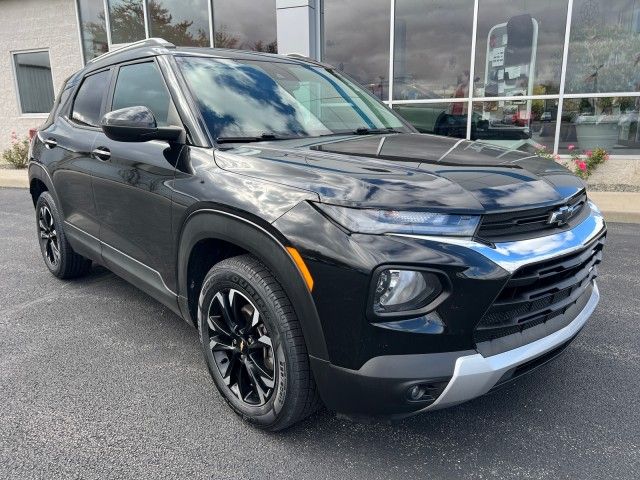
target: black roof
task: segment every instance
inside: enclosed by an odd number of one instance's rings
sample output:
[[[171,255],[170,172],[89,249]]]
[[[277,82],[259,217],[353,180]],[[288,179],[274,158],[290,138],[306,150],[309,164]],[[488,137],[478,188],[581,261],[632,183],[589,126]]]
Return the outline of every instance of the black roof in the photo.
[[[84,68],[80,70],[69,79],[67,86],[74,84],[87,73],[115,64],[152,56],[163,55],[184,55],[205,56],[238,60],[262,60],[269,59],[285,61],[296,63],[310,63],[327,67],[327,65],[299,55],[288,56],[262,52],[218,48],[198,47],[179,47],[160,38],[150,38],[150,39],[139,41],[109,52],[90,60]]]

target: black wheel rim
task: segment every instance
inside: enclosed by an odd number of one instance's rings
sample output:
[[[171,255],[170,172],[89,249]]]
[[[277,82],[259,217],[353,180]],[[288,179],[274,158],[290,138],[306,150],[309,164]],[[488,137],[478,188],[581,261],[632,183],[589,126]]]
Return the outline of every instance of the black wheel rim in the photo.
[[[259,311],[245,295],[234,289],[225,289],[215,294],[207,312],[207,322],[206,326],[208,345],[212,353],[214,362],[226,386],[233,395],[246,404],[254,407],[264,405],[274,392],[276,356],[271,337]]]
[[[60,254],[59,241],[53,217],[49,208],[47,205],[42,205],[39,210],[38,215],[38,219],[39,237],[43,252],[48,262],[54,267],[58,265],[60,260]]]

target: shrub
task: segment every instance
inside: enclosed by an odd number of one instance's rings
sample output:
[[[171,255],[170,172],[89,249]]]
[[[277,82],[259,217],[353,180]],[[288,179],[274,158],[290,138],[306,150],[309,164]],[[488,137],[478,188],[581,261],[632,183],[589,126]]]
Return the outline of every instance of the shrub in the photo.
[[[593,150],[586,151],[582,154],[578,153],[574,145],[569,145],[568,149],[571,155],[571,162],[574,167],[574,173],[583,179],[587,179],[599,165],[609,159],[609,154],[602,148],[598,147]],[[560,156],[549,151],[543,146],[535,150],[536,155],[556,161],[560,161]]]
[[[570,144],[569,149],[571,153],[571,159],[573,164],[575,165],[574,170],[577,175],[586,180],[600,164],[608,160],[609,154],[602,148],[598,147],[593,150],[586,151],[584,155],[577,153],[574,146]]]
[[[24,138],[23,140],[19,140],[14,130],[11,134],[11,146],[2,153],[2,159],[16,168],[26,168],[28,161],[29,138]]]

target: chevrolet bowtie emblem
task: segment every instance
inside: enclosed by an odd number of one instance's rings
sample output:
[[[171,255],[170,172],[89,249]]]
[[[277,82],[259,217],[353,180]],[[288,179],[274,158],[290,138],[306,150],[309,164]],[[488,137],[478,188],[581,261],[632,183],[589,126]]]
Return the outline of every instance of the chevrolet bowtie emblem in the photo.
[[[570,219],[573,213],[574,207],[563,206],[550,214],[547,223],[550,224],[556,224],[559,226],[566,224]]]

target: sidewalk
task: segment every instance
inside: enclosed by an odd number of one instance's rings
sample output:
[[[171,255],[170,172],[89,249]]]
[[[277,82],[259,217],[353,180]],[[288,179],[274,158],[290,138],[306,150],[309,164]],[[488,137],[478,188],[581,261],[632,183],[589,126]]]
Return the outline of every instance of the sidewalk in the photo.
[[[28,177],[27,173],[27,169],[17,170],[14,169],[0,168],[0,187],[5,187],[28,188],[29,186]]]
[[[589,191],[589,196],[599,207],[603,213],[606,220],[610,222],[633,223],[640,223],[640,192],[621,192]],[[7,187],[28,188],[28,183],[27,170],[0,169],[0,187]]]

